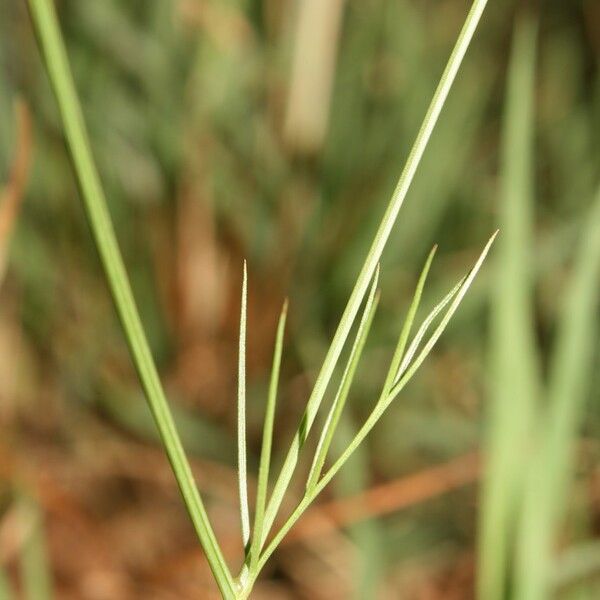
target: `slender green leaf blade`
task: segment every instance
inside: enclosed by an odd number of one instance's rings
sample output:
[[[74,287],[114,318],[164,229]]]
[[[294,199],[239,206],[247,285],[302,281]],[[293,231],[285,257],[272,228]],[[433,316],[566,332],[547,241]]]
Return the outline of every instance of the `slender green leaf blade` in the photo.
[[[526,600],[542,600],[550,596],[551,571],[553,548],[563,514],[578,427],[581,423],[583,404],[593,370],[594,347],[599,323],[598,309],[600,280],[600,190],[591,210],[568,288],[550,368],[549,405],[542,422],[540,443],[530,470],[520,526],[517,550],[516,585],[517,597]]]
[[[247,266],[244,260],[240,320],[238,364],[238,404],[237,408],[238,456],[238,474],[240,509],[242,540],[245,548],[250,538],[250,524],[247,479],[246,434],[246,356],[247,302]]]
[[[423,291],[427,277],[437,249],[437,245],[432,248],[429,254],[419,278],[407,315],[404,322],[390,366],[383,389],[382,395],[386,397],[393,384],[397,381],[400,370],[400,366],[416,314],[420,304]]]
[[[23,522],[30,525],[20,554],[20,569],[25,599],[30,600],[51,600],[53,596],[53,588],[52,577],[48,559],[42,514],[39,506],[32,498],[23,496],[19,504],[19,508]]]
[[[441,309],[451,298],[451,302],[449,307],[434,331],[419,353],[402,375],[399,381],[392,389],[388,398],[383,401],[386,406],[392,401],[411,378],[427,357],[443,333],[451,319],[460,305],[481,267],[494,241],[498,234],[497,230],[488,241],[478,259],[466,277],[437,305],[426,319],[424,324],[433,322],[433,315],[437,316]]]
[[[509,70],[502,145],[501,192],[499,214],[499,226],[503,232],[496,254],[496,286],[491,305],[491,380],[487,435],[484,443],[486,466],[483,484],[479,547],[479,597],[491,600],[501,600],[507,596],[506,583],[519,500],[526,469],[524,457],[531,438],[531,427],[540,386],[536,344],[534,338],[531,268],[533,217],[533,114],[537,23],[526,17],[516,21]]]
[[[250,570],[255,569],[259,556],[266,501],[268,481],[270,469],[271,453],[275,412],[280,369],[282,355],[284,334],[288,308],[288,303],[286,299],[282,309],[277,329],[274,354],[269,387],[262,442],[256,500],[255,518],[252,539],[250,557]]]
[[[7,574],[4,570],[2,565],[0,565],[0,600],[12,600],[16,597],[11,583],[10,579]]]
[[[435,320],[444,309],[453,299],[458,293],[466,280],[464,276],[431,311],[420,326],[416,334],[408,348],[397,370],[397,374],[393,381],[393,385],[390,387],[390,391],[394,389],[408,369],[417,351],[419,346]]]
[[[434,308],[425,319],[419,328],[413,340],[407,350],[398,368],[397,374],[394,380],[395,385],[401,378],[408,369],[424,337],[437,317],[456,295],[466,281],[466,277],[459,281],[454,287]]]

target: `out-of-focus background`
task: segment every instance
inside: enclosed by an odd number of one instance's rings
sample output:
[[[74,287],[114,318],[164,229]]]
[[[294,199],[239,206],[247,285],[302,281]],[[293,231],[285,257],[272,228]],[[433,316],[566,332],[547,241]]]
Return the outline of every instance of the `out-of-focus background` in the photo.
[[[338,319],[468,9],[467,0],[61,0],[56,2],[91,140],[144,325],[218,535],[233,566],[241,560],[235,464],[236,353],[242,261],[249,267],[248,434],[254,476],[276,323],[284,297],[291,299],[275,438],[276,465],[285,452]],[[2,0],[0,14],[0,582],[30,599],[211,598],[216,591],[160,446],[111,303],[79,198],[57,111],[23,0]],[[523,225],[531,344],[522,347],[520,330],[511,338],[515,354],[538,364],[542,380],[548,373],[577,248],[590,221],[600,173],[600,4],[595,0],[550,0],[542,4],[490,1],[395,228],[382,265],[382,303],[333,452],[339,450],[371,408],[424,259],[434,242],[440,245],[423,302],[429,308],[465,272],[495,227],[516,220]],[[494,354],[503,341],[489,324],[503,301],[495,281],[511,258],[501,244],[508,230],[435,351],[358,452],[270,562],[256,588],[255,598],[346,598],[467,599],[475,595],[482,446],[486,446],[495,386]],[[600,534],[600,417],[597,343],[587,364],[565,515],[556,544],[574,548]],[[558,592],[572,598],[569,572],[577,579],[577,598],[593,598],[600,563],[567,570]],[[528,19],[535,63],[513,46],[513,32]],[[515,215],[513,192],[522,200],[526,217]],[[532,85],[531,113],[519,104],[529,92]],[[511,97],[506,86],[511,68],[515,73]],[[519,164],[532,183],[523,185]]]

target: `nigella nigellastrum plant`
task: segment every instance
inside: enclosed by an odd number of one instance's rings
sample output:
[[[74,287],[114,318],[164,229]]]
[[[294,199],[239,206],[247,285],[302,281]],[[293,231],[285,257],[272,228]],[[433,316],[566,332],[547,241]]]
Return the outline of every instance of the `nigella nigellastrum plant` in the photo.
[[[306,404],[305,412],[267,499],[276,400],[287,308],[284,304],[277,330],[272,371],[268,394],[253,520],[248,497],[245,424],[246,400],[245,377],[245,357],[247,278],[245,265],[243,278],[239,348],[238,424],[238,468],[242,541],[246,551],[240,574],[235,578],[225,559],[195,483],[152,358],[130,286],[88,140],[81,109],[52,0],[28,0],[31,16],[61,115],[65,135],[88,218],[113,299],[150,408],[190,517],[222,596],[227,599],[247,599],[262,568],[289,530],[350,457],[425,360],[456,311],[480,269],[494,239],[493,235],[470,270],[429,313],[411,338],[415,318],[435,250],[430,253],[420,276],[384,380],[371,412],[350,443],[329,467],[325,468],[332,440],[349,394],[379,301],[379,262],[423,154],[488,0],[474,0],[426,114],[399,180],[356,281]],[[273,527],[295,471],[304,443],[314,424],[343,350],[347,346],[353,327],[355,331],[346,363],[320,434],[303,495],[290,515],[275,532]]]

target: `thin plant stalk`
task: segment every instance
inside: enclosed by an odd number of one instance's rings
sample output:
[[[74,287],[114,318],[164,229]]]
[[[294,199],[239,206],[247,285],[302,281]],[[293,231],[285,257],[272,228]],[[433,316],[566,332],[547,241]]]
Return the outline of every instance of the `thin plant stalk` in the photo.
[[[221,592],[226,599],[235,597],[233,578],[228,568],[215,536],[174,423],[149,347],[139,315],[119,248],[104,194],[91,152],[82,112],[71,73],[54,6],[51,0],[28,0],[30,12],[49,77],[59,108],[68,148],[70,152],[90,227],[96,244],[116,309],[123,327],[130,351],[163,444],[194,527],[206,554],[208,562]]]

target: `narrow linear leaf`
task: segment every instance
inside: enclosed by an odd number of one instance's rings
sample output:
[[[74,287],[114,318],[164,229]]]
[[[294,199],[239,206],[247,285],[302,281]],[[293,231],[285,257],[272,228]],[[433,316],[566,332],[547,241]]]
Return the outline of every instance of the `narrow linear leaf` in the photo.
[[[163,444],[194,527],[221,592],[227,600],[235,597],[234,582],[215,536],[174,423],[148,344],[123,262],[104,194],[92,155],[82,112],[70,69],[56,14],[52,0],[27,0],[40,48],[58,105],[66,139],[89,222],[105,273],[114,303],[125,333],[129,348]]]
[[[292,513],[265,549],[256,568],[260,570],[284,537],[311,503],[333,478],[344,465],[356,449],[364,440],[382,416],[391,403],[412,377],[430,352],[450,321],[478,273],[496,237],[498,232],[495,232],[487,243],[478,259],[455,293],[451,303],[441,321],[416,358],[387,396],[381,396],[371,413],[352,441],[336,461],[311,490],[307,492],[297,507]]]
[[[417,356],[403,374],[399,381],[392,389],[389,396],[385,401],[386,407],[392,401],[411,378],[429,354],[441,336],[467,293],[482,265],[494,241],[498,234],[497,230],[491,237],[487,243],[477,261],[467,276],[435,307],[426,320],[426,322],[432,322],[431,318],[434,313],[437,315],[440,311],[440,305],[446,305],[450,296],[452,300],[448,309],[433,333]]]
[[[250,569],[254,569],[258,561],[266,502],[267,490],[270,468],[272,441],[280,368],[282,355],[284,334],[288,308],[288,303],[286,299],[282,309],[277,329],[274,354],[270,380],[264,425],[259,470],[256,500],[255,516],[250,555]]]
[[[434,313],[439,314],[439,306],[448,304],[448,296],[452,297],[452,302],[438,325],[418,355],[398,382],[392,389],[387,397],[381,397],[379,401],[365,423],[352,442],[336,462],[324,476],[320,483],[326,479],[330,480],[341,467],[355,449],[364,439],[395,398],[412,377],[431,351],[447,326],[474,280],[483,263],[496,236],[496,231],[487,243],[475,264],[467,276],[463,279],[461,284],[453,289],[433,310],[430,315]]]
[[[437,245],[432,248],[429,254],[419,278],[407,315],[405,319],[389,369],[383,389],[382,395],[386,396],[392,386],[397,380],[400,370],[400,366],[416,314],[420,304],[423,290],[429,272],[437,249]]]
[[[350,390],[359,363],[379,300],[379,296],[376,292],[379,279],[379,267],[375,273],[369,294],[351,351],[346,365],[335,397],[329,412],[320,437],[306,484],[307,489],[314,487],[320,475],[336,429]]]
[[[537,600],[549,597],[552,578],[553,549],[563,515],[577,432],[581,423],[584,401],[594,367],[593,358],[599,321],[598,310],[600,277],[600,189],[590,212],[590,214],[576,259],[573,273],[568,286],[565,305],[559,324],[557,340],[551,360],[548,411],[544,416],[541,441],[535,456],[527,482],[517,549],[516,590],[519,598]]]
[[[491,353],[490,401],[487,434],[484,445],[487,464],[484,474],[479,546],[480,566],[478,575],[479,597],[491,600],[501,600],[507,596],[507,582],[516,524],[526,467],[524,457],[531,440],[531,429],[541,386],[534,330],[532,285],[533,211],[534,202],[533,181],[534,171],[533,158],[534,98],[537,24],[530,17],[521,17],[516,23],[509,67],[506,103],[502,137],[501,185],[498,220],[503,233],[496,252],[496,279],[494,292],[491,296]]]
[[[342,316],[308,401],[302,420],[302,424],[292,442],[267,507],[262,543],[264,543],[279,510],[297,463],[300,450],[313,423],[325,392],[373,275],[390,235],[400,210],[432,133],[466,52],[485,8],[488,0],[474,0],[434,94],[394,192],[380,224]]]
[[[23,496],[20,502],[19,510],[22,516],[23,522],[30,524],[20,555],[20,563],[21,579],[23,584],[24,596],[27,600],[51,600],[53,596],[53,584],[48,559],[42,513],[39,506],[32,498]]]
[[[0,565],[0,600],[12,600],[16,597],[9,577],[5,571],[2,565]]]
[[[440,301],[429,314],[419,328],[413,340],[407,350],[398,369],[398,371],[393,383],[397,384],[408,368],[422,341],[432,324],[438,316],[448,304],[456,295],[466,281],[466,276],[454,286],[455,287]]]
[[[246,261],[244,261],[240,321],[238,362],[238,408],[237,412],[238,452],[238,473],[240,508],[242,539],[245,548],[250,538],[250,524],[247,479],[246,434],[246,345],[247,313],[247,268]]]

